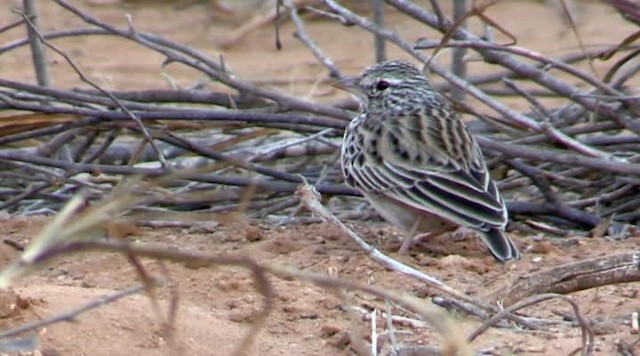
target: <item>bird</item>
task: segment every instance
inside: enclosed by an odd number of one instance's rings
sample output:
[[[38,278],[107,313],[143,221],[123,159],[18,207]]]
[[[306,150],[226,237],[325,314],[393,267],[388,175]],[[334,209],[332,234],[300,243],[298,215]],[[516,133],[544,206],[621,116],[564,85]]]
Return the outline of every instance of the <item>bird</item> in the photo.
[[[341,154],[341,164],[345,182],[360,192],[384,219],[409,234],[402,245],[401,251],[407,249],[416,233],[427,233],[430,237],[464,227],[475,231],[497,261],[502,262],[520,259],[521,255],[517,247],[504,231],[508,221],[508,213],[503,199],[487,168],[479,145],[448,99],[433,88],[425,75],[414,65],[406,61],[392,60],[378,63],[364,70],[358,77],[343,77],[335,86],[353,93],[360,103],[360,112],[350,122],[344,132]]]

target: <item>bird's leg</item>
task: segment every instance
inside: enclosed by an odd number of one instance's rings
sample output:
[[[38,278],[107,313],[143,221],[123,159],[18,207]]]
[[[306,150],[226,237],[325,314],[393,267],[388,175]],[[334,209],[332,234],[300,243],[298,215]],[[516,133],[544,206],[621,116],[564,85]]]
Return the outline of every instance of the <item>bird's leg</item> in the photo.
[[[457,229],[450,234],[451,238],[455,241],[462,241],[467,238],[470,234],[472,238],[476,235],[475,234],[470,228],[461,227],[458,227]]]
[[[411,229],[407,235],[403,240],[402,244],[398,252],[402,255],[407,254],[408,250],[410,249],[414,242],[414,237],[416,237],[418,228],[419,227],[422,220],[421,216],[420,218],[416,219]]]

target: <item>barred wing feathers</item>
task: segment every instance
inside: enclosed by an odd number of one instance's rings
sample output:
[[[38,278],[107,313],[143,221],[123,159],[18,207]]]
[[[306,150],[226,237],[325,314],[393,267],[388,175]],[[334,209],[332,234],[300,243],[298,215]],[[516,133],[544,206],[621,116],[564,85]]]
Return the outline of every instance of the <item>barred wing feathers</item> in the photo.
[[[350,162],[353,167],[344,171],[347,176],[361,190],[379,195],[418,210],[438,215],[461,226],[472,228],[480,232],[482,238],[496,258],[503,261],[520,256],[517,249],[503,231],[508,220],[506,207],[486,168],[480,149],[462,122],[453,116],[441,116],[453,111],[439,111],[436,119],[414,119],[386,117],[384,126],[376,142],[378,148],[372,151],[359,150]],[[422,135],[418,140],[401,139],[408,135]],[[419,110],[412,115],[426,115],[425,110]]]

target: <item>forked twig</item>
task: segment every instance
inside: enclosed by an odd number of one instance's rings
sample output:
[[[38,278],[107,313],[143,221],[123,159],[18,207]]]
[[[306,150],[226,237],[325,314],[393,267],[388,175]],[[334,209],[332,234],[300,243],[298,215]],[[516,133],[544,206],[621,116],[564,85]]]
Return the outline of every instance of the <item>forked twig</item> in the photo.
[[[302,183],[296,192],[296,195],[305,206],[318,215],[325,221],[330,222],[337,227],[367,253],[370,258],[386,267],[423,282],[432,287],[451,296],[470,303],[486,311],[495,312],[495,307],[471,297],[450,287],[433,277],[427,275],[411,267],[401,263],[385,255],[367,243],[324,207],[320,202],[319,195],[315,189],[307,183]],[[527,321],[513,315],[508,317],[528,327],[533,326]]]
[[[581,327],[582,337],[582,356],[592,355],[595,347],[595,335],[589,323],[582,315],[576,302],[564,295],[549,293],[545,293],[532,296],[526,299],[520,301],[506,308],[501,312],[493,316],[484,322],[484,323],[468,336],[467,340],[471,342],[499,320],[503,319],[509,313],[513,313],[520,309],[551,299],[560,299],[570,304],[574,310],[574,314],[579,322]]]

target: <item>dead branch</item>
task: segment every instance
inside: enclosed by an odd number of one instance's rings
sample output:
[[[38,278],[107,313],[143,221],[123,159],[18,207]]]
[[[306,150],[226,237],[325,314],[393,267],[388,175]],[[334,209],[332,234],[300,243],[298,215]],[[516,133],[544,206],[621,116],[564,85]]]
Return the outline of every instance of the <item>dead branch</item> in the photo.
[[[568,294],[583,290],[610,285],[640,281],[640,250],[616,255],[592,259],[554,267],[525,276],[521,276],[510,286],[493,292],[488,296],[489,300],[499,301],[507,306],[535,295],[547,293]]]
[[[319,195],[312,186],[306,182],[297,189],[296,195],[305,206],[318,215],[325,221],[330,222],[336,226],[347,236],[352,240],[357,243],[359,247],[365,251],[370,258],[379,263],[391,269],[416,279],[438,290],[463,301],[470,303],[479,308],[490,312],[496,310],[493,306],[471,297],[444,284],[440,281],[413,268],[397,261],[385,255],[367,243],[324,207],[320,202]],[[532,324],[512,314],[509,318],[520,323],[525,326],[530,327]]]

